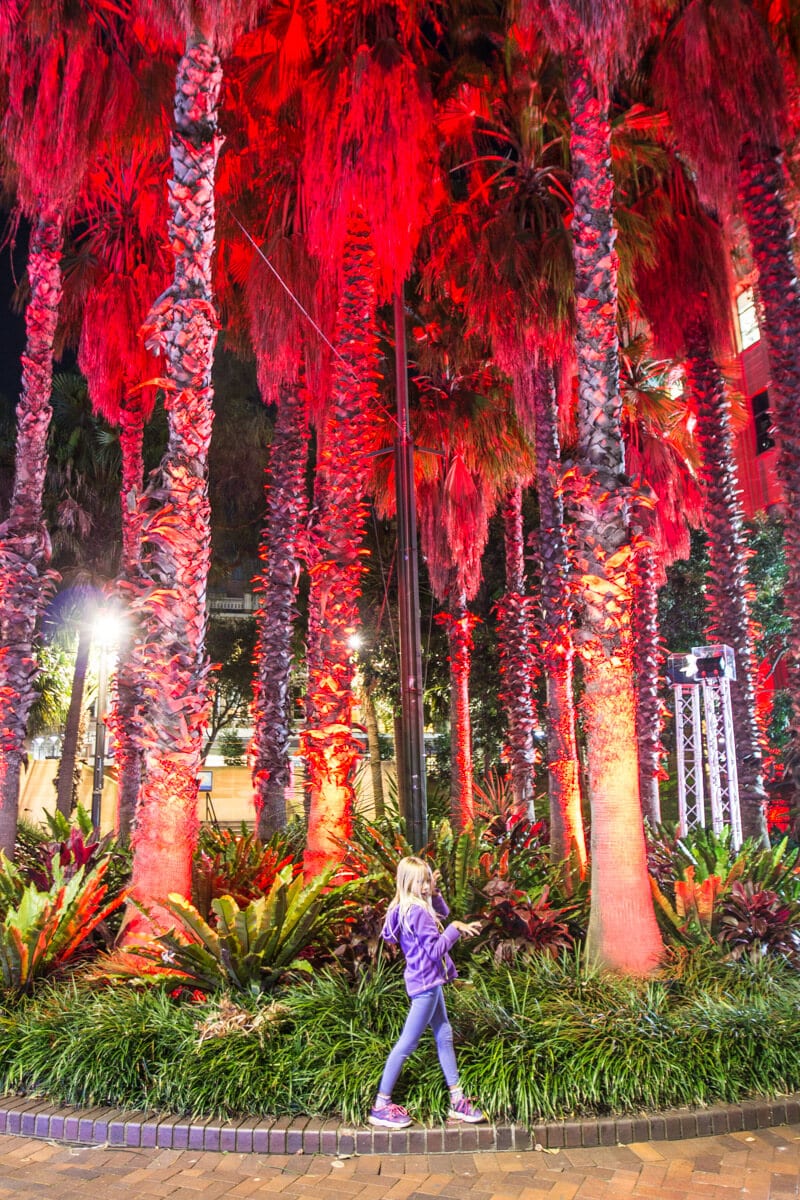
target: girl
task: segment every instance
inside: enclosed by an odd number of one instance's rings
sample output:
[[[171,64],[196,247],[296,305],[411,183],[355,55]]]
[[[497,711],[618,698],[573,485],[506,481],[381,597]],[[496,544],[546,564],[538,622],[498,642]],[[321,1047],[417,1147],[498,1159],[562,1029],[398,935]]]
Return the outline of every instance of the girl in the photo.
[[[391,1102],[391,1094],[404,1062],[416,1048],[425,1029],[430,1025],[433,1031],[440,1063],[450,1091],[450,1118],[476,1124],[484,1119],[483,1113],[465,1096],[461,1087],[454,1053],[452,1029],[447,1016],[442,985],[456,977],[456,969],[448,952],[461,935],[470,937],[479,932],[481,922],[464,923],[454,920],[444,929],[439,918],[448,916],[449,910],[437,887],[438,871],[435,875],[426,863],[417,857],[406,857],[399,862],[396,879],[396,893],[389,907],[381,936],[388,942],[399,943],[406,960],[404,978],[411,1005],[402,1033],[387,1059],[376,1099],[368,1119],[371,1125],[389,1128],[405,1128],[412,1122],[405,1108]]]

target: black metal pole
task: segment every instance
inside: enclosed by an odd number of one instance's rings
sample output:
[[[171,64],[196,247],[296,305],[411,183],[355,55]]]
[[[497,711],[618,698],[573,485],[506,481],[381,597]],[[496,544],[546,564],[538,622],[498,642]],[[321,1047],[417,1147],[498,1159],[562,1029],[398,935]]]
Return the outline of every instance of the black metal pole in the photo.
[[[403,750],[396,758],[405,768],[398,775],[400,793],[405,799],[407,836],[416,852],[427,843],[427,811],[418,572],[418,562],[414,475],[414,449],[410,431],[404,302],[401,288],[394,296],[394,315],[396,346],[396,394],[398,431],[395,462],[398,536],[398,572],[402,726]]]
[[[108,663],[108,648],[102,644],[99,649],[98,680],[96,710],[93,785],[91,804],[91,819],[95,834],[100,832],[102,795],[104,779],[106,702]]]

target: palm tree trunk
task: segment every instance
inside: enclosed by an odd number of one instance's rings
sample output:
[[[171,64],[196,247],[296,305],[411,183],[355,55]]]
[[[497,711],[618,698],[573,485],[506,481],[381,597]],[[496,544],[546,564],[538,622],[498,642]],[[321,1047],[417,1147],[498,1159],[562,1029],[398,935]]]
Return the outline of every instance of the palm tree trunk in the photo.
[[[663,748],[661,741],[661,703],[659,691],[660,668],[663,657],[659,633],[656,577],[653,548],[649,542],[643,542],[636,552],[632,618],[636,688],[636,724],[638,749],[640,794],[644,813],[653,827],[661,822],[659,786]]]
[[[793,253],[795,229],[784,199],[785,175],[780,158],[758,154],[752,145],[746,145],[741,156],[739,193],[759,280],[759,294],[764,313],[762,333],[767,345],[771,369],[770,394],[778,446],[777,469],[783,492],[786,515],[784,530],[787,577],[783,592],[785,609],[790,619],[787,660],[792,701],[792,751],[795,823],[800,822],[800,424],[796,410],[800,393],[800,287]]]
[[[451,825],[458,832],[474,821],[475,816],[471,718],[469,684],[473,643],[472,631],[478,619],[467,610],[464,594],[451,597],[449,611],[437,615],[436,620],[446,626],[449,641],[451,734]]]
[[[573,688],[574,649],[572,635],[573,606],[569,583],[569,567],[564,526],[564,507],[559,484],[560,447],[558,433],[557,401],[552,370],[542,362],[532,366],[529,384],[532,395],[536,465],[536,485],[539,505],[540,525],[536,541],[541,565],[539,573],[542,615],[540,643],[547,683],[547,753],[551,858],[554,863],[568,863],[583,878],[586,872],[587,856],[581,807],[580,774],[576,736]]]
[[[222,74],[220,62],[210,45],[200,35],[190,40],[178,66],[172,146],[173,179],[170,184],[170,239],[175,255],[175,281],[154,306],[148,319],[148,348],[163,354],[172,389],[167,395],[169,441],[159,472],[147,491],[143,530],[143,588],[134,603],[144,627],[134,652],[138,669],[149,688],[138,735],[145,758],[134,836],[133,892],[159,923],[158,899],[172,892],[190,896],[192,853],[197,839],[197,777],[209,704],[209,663],[205,652],[206,590],[210,553],[210,531],[207,466],[213,414],[211,377],[217,322],[212,296],[211,267],[215,233],[214,182],[218,152],[217,113]]]
[[[115,738],[118,791],[116,834],[119,841],[128,844],[132,833],[142,773],[141,713],[145,700],[143,684],[132,656],[130,642],[125,642],[121,647],[110,711],[107,723]],[[120,440],[122,463],[121,499],[122,527],[122,560],[118,589],[124,594],[128,585],[141,581],[141,515],[139,501],[143,483],[143,450],[144,418],[139,406],[125,406],[120,413]]]
[[[364,684],[361,693],[361,702],[364,712],[364,719],[367,735],[374,812],[375,818],[382,819],[385,814],[385,804],[379,730],[376,710],[371,687]]]
[[[535,749],[533,732],[536,722],[531,674],[532,647],[529,615],[530,601],[525,594],[524,546],[521,484],[516,484],[508,493],[503,510],[505,540],[506,592],[496,607],[501,679],[500,698],[506,712],[512,786],[515,803],[534,817],[534,783]]]
[[[351,730],[354,703],[352,649],[348,641],[356,631],[363,562],[362,547],[368,509],[364,497],[369,451],[371,447],[377,364],[375,270],[369,227],[359,213],[350,216],[343,268],[343,289],[339,307],[331,399],[318,457],[315,497],[318,513],[309,535],[310,608],[314,614],[309,626],[309,679],[305,730],[301,738],[311,790],[311,805],[303,871],[308,879],[342,858],[344,843],[351,835],[354,794],[352,785],[359,751]]]
[[[57,778],[57,810],[68,819],[76,800],[77,769],[77,751],[81,725],[86,676],[92,639],[91,630],[85,621],[79,623],[78,640],[71,689]]]
[[[591,906],[587,942],[588,959],[607,968],[642,974],[653,970],[664,951],[651,898],[638,784],[629,573],[632,555],[628,521],[630,490],[624,471],[617,337],[617,285],[610,128],[607,111],[594,93],[585,61],[575,54],[569,60],[569,92],[574,210],[572,228],[575,268],[578,380],[578,446],[576,468],[569,484],[575,522],[581,652],[583,659],[584,693],[582,703],[586,735],[592,815],[591,874]]]
[[[299,568],[298,544],[307,509],[305,476],[308,457],[308,406],[304,386],[300,384],[285,390],[279,403],[266,481],[266,519],[262,536],[261,556],[264,563],[258,586],[260,599],[257,616],[256,671],[254,682],[253,778],[258,836],[266,841],[286,823],[286,790],[289,778],[289,746],[290,728],[289,689],[292,660],[292,639]]]
[[[49,540],[42,516],[42,501],[47,459],[47,436],[50,421],[53,347],[62,288],[60,264],[63,240],[62,219],[58,212],[41,215],[31,235],[28,265],[31,293],[26,312],[26,346],[23,361],[21,394],[17,410],[17,438],[13,492],[8,517],[0,528],[0,848],[9,857],[13,857],[16,837],[20,776],[28,717],[35,697],[36,670],[32,646],[37,620],[52,578],[45,572],[50,555]]]
[[[743,517],[734,460],[729,403],[722,374],[712,356],[706,329],[698,324],[687,335],[687,382],[697,408],[696,434],[701,458],[700,480],[704,498],[705,523],[708,536],[709,566],[705,605],[710,622],[706,636],[734,647],[738,679],[730,685],[743,834],[768,844],[765,817],[765,793],[761,768],[762,751],[755,714],[755,668],[746,566],[747,552],[743,530]]]

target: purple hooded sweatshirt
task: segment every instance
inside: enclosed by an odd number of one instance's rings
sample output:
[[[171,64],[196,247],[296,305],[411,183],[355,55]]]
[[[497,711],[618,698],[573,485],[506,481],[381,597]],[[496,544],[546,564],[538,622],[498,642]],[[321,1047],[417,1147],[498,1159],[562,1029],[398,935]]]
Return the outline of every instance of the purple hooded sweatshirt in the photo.
[[[411,999],[418,995],[455,978],[457,973],[449,951],[460,936],[458,930],[452,924],[442,931],[428,911],[420,905],[414,903],[402,922],[397,908],[390,910],[383,927],[382,936],[388,942],[400,945],[406,960],[404,976],[407,993]],[[437,893],[432,896],[433,907],[440,916],[447,917],[449,909],[442,897]]]

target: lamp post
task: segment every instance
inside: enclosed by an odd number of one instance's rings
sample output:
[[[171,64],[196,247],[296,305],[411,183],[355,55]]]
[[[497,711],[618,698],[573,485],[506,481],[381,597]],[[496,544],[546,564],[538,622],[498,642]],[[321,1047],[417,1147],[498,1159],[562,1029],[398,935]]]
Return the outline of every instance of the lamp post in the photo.
[[[109,657],[120,640],[122,625],[118,612],[109,608],[98,610],[93,623],[93,639],[98,651],[96,710],[91,817],[93,829],[97,835],[100,831],[102,798],[106,751],[106,734],[107,696],[109,672]]]
[[[405,800],[407,836],[416,852],[427,843],[427,808],[418,576],[416,517],[414,483],[414,447],[410,432],[405,317],[402,292],[394,296],[394,318],[396,341],[396,382],[397,424],[396,473],[398,535],[398,571],[402,733],[403,753],[398,753],[398,781],[401,800]]]

